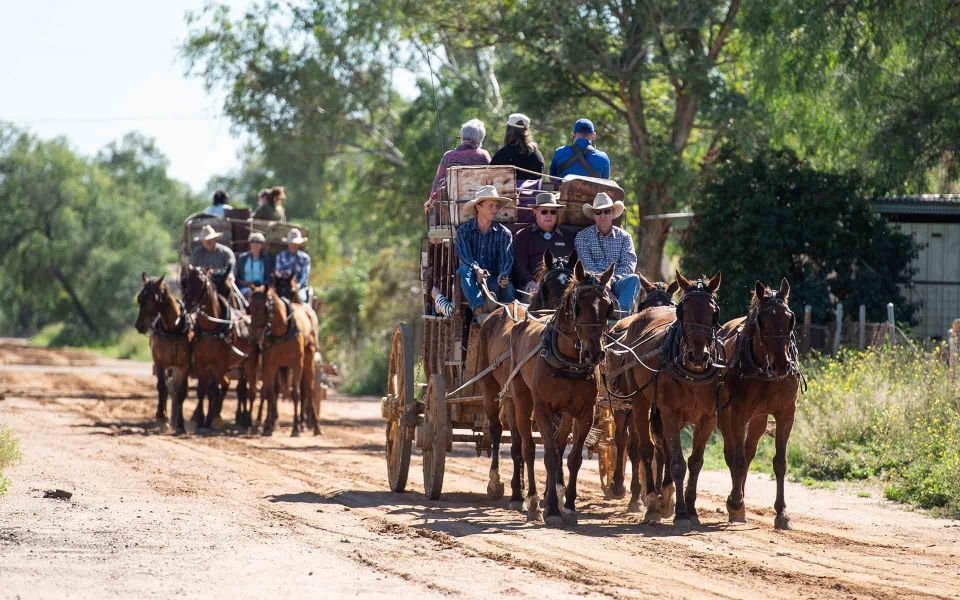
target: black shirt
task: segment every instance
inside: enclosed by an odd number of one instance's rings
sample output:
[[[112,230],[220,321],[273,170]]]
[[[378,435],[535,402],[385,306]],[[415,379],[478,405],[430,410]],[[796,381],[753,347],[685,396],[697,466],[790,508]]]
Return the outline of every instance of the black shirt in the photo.
[[[514,260],[512,272],[512,279],[515,287],[522,290],[530,281],[534,280],[534,274],[542,263],[545,250],[550,249],[553,256],[557,258],[566,258],[574,251],[574,237],[557,226],[552,233],[543,232],[535,223],[515,234],[513,240]]]
[[[494,155],[491,161],[490,165],[510,165],[538,173],[544,173],[545,162],[543,156],[539,150],[532,153],[527,153],[523,147],[518,145],[509,145],[501,148]],[[539,179],[539,176],[523,172],[517,172],[517,180],[520,181],[532,179]]]

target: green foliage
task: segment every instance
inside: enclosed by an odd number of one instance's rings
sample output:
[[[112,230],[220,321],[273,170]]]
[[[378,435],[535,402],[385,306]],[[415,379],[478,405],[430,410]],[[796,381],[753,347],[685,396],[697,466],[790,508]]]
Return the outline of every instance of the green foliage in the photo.
[[[22,458],[18,441],[9,427],[0,425],[0,496],[4,495],[8,489],[11,483],[10,479],[3,474],[4,470],[17,464]]]
[[[906,346],[898,346],[891,350],[861,352],[845,350],[835,359],[816,359],[806,364],[809,391],[800,397],[788,458],[794,474],[820,479],[863,478],[878,476],[889,480],[886,497],[928,508],[938,508],[960,515],[960,397],[943,361],[941,347],[928,351]]]
[[[724,273],[719,295],[723,320],[746,314],[756,279],[775,287],[784,276],[791,283],[791,304],[795,313],[802,314],[804,304],[811,304],[815,321],[827,319],[838,300],[850,306],[866,305],[868,320],[885,321],[886,302],[895,302],[898,321],[910,322],[915,308],[902,295],[900,286],[909,284],[911,273],[910,264],[917,251],[912,239],[891,227],[872,210],[866,185],[856,173],[835,174],[812,169],[787,151],[764,151],[751,160],[732,154],[724,156],[692,206],[697,218],[685,235],[683,266],[688,275]]]

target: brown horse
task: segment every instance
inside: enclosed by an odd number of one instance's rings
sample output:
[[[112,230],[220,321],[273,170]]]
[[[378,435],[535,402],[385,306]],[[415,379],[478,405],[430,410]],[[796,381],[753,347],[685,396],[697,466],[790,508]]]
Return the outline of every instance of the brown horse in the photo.
[[[237,325],[228,301],[217,293],[209,268],[201,269],[189,265],[180,278],[187,310],[195,314],[194,321],[195,336],[192,349],[193,371],[198,380],[198,390],[205,392],[209,402],[206,418],[203,417],[202,396],[198,403],[198,420],[202,429],[213,429],[222,409],[224,394],[228,381],[227,372],[247,357],[234,346],[238,341]]]
[[[172,383],[174,398],[172,413],[181,417],[173,425],[177,431],[183,432],[182,412],[173,409],[182,405],[187,392],[187,384],[191,361],[191,343],[193,336],[190,320],[183,306],[164,283],[163,276],[152,280],[142,273],[143,287],[137,297],[139,311],[135,326],[139,333],[150,333],[150,345],[157,382],[158,404],[155,419],[161,423],[166,423],[166,404],[169,393],[167,383],[168,375]]]
[[[565,414],[575,420],[575,436],[568,459],[569,478],[565,493],[564,509],[573,523],[576,518],[577,475],[583,459],[583,446],[592,425],[594,408],[599,392],[599,364],[603,359],[602,337],[609,318],[613,316],[615,308],[607,286],[613,274],[614,264],[601,274],[587,274],[578,261],[558,309],[547,322],[529,320],[516,326],[511,334],[511,349],[515,370],[520,373],[511,380],[516,423],[522,442],[522,452],[527,474],[528,490],[525,505],[529,516],[536,517],[539,512],[539,501],[534,473],[535,453],[531,417],[535,418],[543,442],[545,467],[547,474],[545,524],[562,525],[558,494],[562,466],[557,439],[557,425]],[[512,481],[519,485],[519,478],[515,475]],[[520,491],[513,489],[514,498]]]
[[[778,291],[757,282],[748,315],[728,322],[721,328],[720,335],[730,360],[730,366],[724,378],[724,396],[720,409],[718,422],[724,442],[724,455],[732,477],[732,490],[726,502],[729,520],[733,522],[745,522],[744,490],[749,466],[755,456],[759,440],[766,430],[768,415],[773,415],[776,422],[774,469],[777,481],[776,514],[774,524],[777,529],[788,529],[789,517],[785,511],[784,487],[786,467],[786,448],[794,420],[795,407],[801,379],[797,348],[793,335],[795,316],[789,307],[790,284],[784,278]]]
[[[716,336],[719,312],[714,296],[721,282],[720,272],[708,280],[690,281],[678,273],[676,277],[683,295],[677,306],[646,309],[631,325],[626,338],[632,347],[632,384],[639,392],[633,402],[633,426],[637,432],[652,430],[668,468],[659,488],[653,477],[654,448],[648,436],[640,435],[640,456],[644,469],[646,522],[657,521],[668,509],[675,482],[676,490],[674,524],[680,528],[689,528],[697,518],[695,505],[697,481],[703,461],[703,452],[716,423],[716,408],[721,348]],[[694,425],[693,446],[689,460],[684,461],[679,433],[688,422]],[[683,482],[688,464],[690,471],[686,491]]]
[[[317,350],[316,323],[311,313],[305,306],[282,299],[271,285],[253,289],[250,302],[251,327],[263,332],[261,347],[261,380],[263,384],[261,392],[268,405],[267,418],[261,435],[271,436],[278,417],[276,382],[278,371],[283,368],[288,369],[290,374],[291,396],[294,406],[293,426],[291,436],[300,436],[302,426],[312,424],[315,436],[320,433],[319,418],[314,400],[314,355]]]
[[[535,314],[539,311],[553,310],[558,306],[573,275],[573,267],[577,260],[575,251],[567,260],[553,258],[551,251],[547,250],[537,274],[538,290],[527,309],[520,305],[497,309],[481,324],[477,368],[478,372],[496,363],[498,367],[478,381],[484,404],[493,445],[492,459],[487,490],[490,499],[498,499],[503,496],[504,486],[500,479],[499,454],[504,421],[511,431],[511,456],[514,462],[514,478],[518,479],[512,486],[511,506],[519,508],[523,499],[521,492],[522,462],[521,441],[515,422],[512,398],[507,394],[501,403],[499,397],[500,389],[505,385],[511,369],[510,350],[510,336],[514,326],[526,319],[528,309]]]
[[[648,429],[641,431],[633,427],[633,406],[631,404],[614,412],[616,457],[610,495],[615,498],[622,498],[626,492],[624,484],[625,458],[624,454],[627,450],[632,466],[631,501],[627,512],[639,512],[639,497],[642,492],[639,474],[641,469],[640,456],[641,435],[649,437],[650,433]],[[645,309],[666,306],[671,307],[676,306],[672,298],[679,289],[679,283],[675,281],[668,285],[664,282],[650,282],[642,274],[638,274],[645,296],[638,306],[636,313],[620,320],[611,331],[608,339],[617,340],[624,339],[632,323],[642,318],[640,315]],[[636,395],[628,365],[631,349],[616,342],[608,347],[606,355],[608,393],[622,400],[629,400]],[[662,451],[656,456],[658,475],[663,466]]]

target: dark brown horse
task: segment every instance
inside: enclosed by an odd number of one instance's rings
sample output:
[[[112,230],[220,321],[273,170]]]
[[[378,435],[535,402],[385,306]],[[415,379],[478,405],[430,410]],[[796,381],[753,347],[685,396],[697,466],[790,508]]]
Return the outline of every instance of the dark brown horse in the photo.
[[[732,477],[732,490],[726,502],[729,520],[733,522],[745,522],[744,490],[749,466],[755,456],[759,440],[766,430],[768,415],[773,415],[776,422],[774,469],[777,485],[775,528],[783,529],[789,528],[789,517],[785,511],[784,489],[786,466],[786,448],[794,420],[795,407],[801,379],[797,348],[793,335],[795,316],[789,307],[790,284],[783,278],[779,291],[769,288],[757,281],[749,314],[725,323],[720,332],[731,365],[724,378],[724,392],[718,420],[724,443],[724,455]]]
[[[135,326],[138,332],[143,333],[150,331],[150,347],[157,381],[158,403],[155,419],[159,422],[166,423],[166,404],[169,393],[168,378],[174,395],[173,408],[182,404],[186,395],[191,358],[191,343],[193,336],[191,324],[184,308],[163,281],[164,276],[152,280],[142,273],[143,287],[137,297],[139,311]],[[172,425],[179,433],[184,430],[182,418]],[[181,414],[172,409],[174,415]]]
[[[564,414],[575,420],[575,434],[568,460],[569,477],[565,493],[564,511],[573,522],[576,518],[577,477],[583,458],[583,446],[592,425],[595,404],[599,393],[599,365],[604,356],[602,340],[607,321],[614,313],[614,303],[607,287],[615,265],[611,265],[603,274],[587,274],[579,261],[558,309],[548,321],[542,322],[530,319],[515,327],[511,335],[511,350],[517,375],[511,380],[516,423],[522,442],[522,452],[527,474],[527,496],[524,502],[529,516],[534,517],[539,513],[539,500],[534,472],[535,448],[531,425],[534,417],[543,442],[545,466],[547,474],[545,523],[551,526],[562,524],[558,493],[562,465],[556,427]],[[512,481],[519,483],[519,478],[515,476]],[[515,488],[512,495],[519,495]]]
[[[560,303],[569,283],[573,277],[573,268],[577,261],[575,252],[566,260],[554,258],[548,249],[544,255],[542,264],[537,273],[538,290],[528,308],[519,305],[496,309],[481,325],[480,334],[477,373],[496,363],[498,367],[477,382],[482,395],[493,447],[487,492],[491,500],[503,497],[504,487],[500,475],[499,454],[504,422],[511,430],[511,456],[514,462],[514,477],[518,479],[512,486],[511,506],[519,508],[522,503],[522,463],[521,440],[515,423],[512,397],[506,394],[501,402],[499,395],[508,378],[512,365],[510,358],[510,336],[514,326],[526,319],[528,310],[535,314],[539,311],[555,309]]]
[[[653,477],[654,448],[646,435],[640,435],[640,456],[644,469],[644,502],[647,507],[646,522],[657,521],[667,511],[675,482],[675,526],[688,529],[697,518],[695,505],[698,476],[703,463],[703,452],[716,423],[716,408],[721,348],[717,336],[719,309],[713,297],[721,282],[720,272],[710,279],[688,280],[678,272],[677,277],[682,295],[678,306],[647,309],[631,324],[626,338],[632,347],[632,384],[639,392],[633,401],[633,427],[640,433],[651,427],[668,469],[659,488]],[[689,460],[684,461],[679,433],[688,422],[694,425],[693,446]],[[685,491],[682,485],[689,465],[689,477]]]
[[[255,330],[263,331],[261,346],[261,380],[263,384],[261,392],[268,405],[267,415],[262,434],[266,436],[272,435],[278,416],[277,396],[275,383],[279,369],[288,369],[290,374],[291,396],[294,406],[292,436],[300,436],[301,428],[312,423],[315,435],[319,435],[319,415],[315,414],[317,408],[314,402],[314,356],[317,350],[317,324],[309,310],[303,305],[283,300],[271,285],[253,290],[250,303],[251,325]]]
[[[189,265],[181,274],[181,285],[187,310],[194,314],[195,334],[192,350],[194,375],[198,378],[198,390],[202,390],[209,399],[209,404],[205,419],[203,415],[202,396],[198,403],[198,417],[201,429],[213,429],[222,409],[224,394],[228,381],[227,372],[247,357],[236,348],[239,337],[235,320],[228,301],[217,293],[209,268],[202,270]]]
[[[622,498],[626,492],[624,484],[625,459],[624,452],[628,453],[632,466],[631,499],[628,512],[639,512],[639,498],[642,493],[640,478],[640,454],[641,436],[650,436],[649,430],[638,431],[633,425],[633,408],[630,404],[614,412],[616,457],[614,464],[614,472],[610,493],[613,498]],[[668,285],[664,282],[650,282],[642,274],[638,274],[641,286],[645,293],[644,299],[640,303],[635,314],[620,320],[610,332],[608,339],[615,340],[625,339],[628,330],[633,322],[643,318],[639,314],[649,308],[668,306],[675,306],[673,297],[679,289],[679,283],[675,281]],[[636,389],[632,384],[633,379],[629,372],[630,348],[619,343],[610,344],[606,355],[608,392],[628,402],[637,394]],[[656,455],[657,460],[656,467],[658,472],[664,468],[662,452]],[[626,446],[629,439],[629,450]]]

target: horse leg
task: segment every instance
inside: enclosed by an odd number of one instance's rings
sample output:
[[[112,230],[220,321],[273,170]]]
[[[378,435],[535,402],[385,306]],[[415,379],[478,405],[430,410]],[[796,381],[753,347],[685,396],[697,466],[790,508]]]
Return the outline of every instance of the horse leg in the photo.
[[[571,431],[575,428],[575,423],[573,417],[566,415],[561,415],[559,421],[559,426],[554,436],[557,445],[558,453],[558,459],[555,477],[556,486],[558,497],[565,497],[565,475],[563,469],[563,457],[566,451],[566,447]]]
[[[246,407],[248,399],[248,382],[246,361],[244,361],[239,373],[237,388],[237,404],[235,416],[235,426],[239,429],[244,428],[244,417],[246,413]]]
[[[627,510],[632,512],[640,510],[641,495],[646,511],[643,522],[650,523],[659,522],[661,516],[658,492],[654,474],[654,459],[656,450],[651,435],[651,420],[650,399],[642,392],[634,403],[632,413],[631,436],[636,442],[636,451],[643,470],[644,486],[639,485],[639,474],[635,468],[636,485],[631,484],[631,499]],[[663,461],[657,465],[658,471]]]
[[[749,416],[736,411],[734,405],[727,408],[728,413],[722,423],[721,430],[724,440],[724,453],[731,475],[731,492],[726,501],[729,522],[746,522],[743,497],[744,485],[743,481],[746,474],[745,445],[746,439],[746,422]]]
[[[629,435],[628,426],[629,415],[627,410],[614,412],[614,417],[615,431],[614,440],[616,451],[614,466],[613,480],[610,490],[611,497],[619,499],[624,497],[626,492],[624,484],[625,472],[625,464],[622,458],[626,450],[626,441]]]
[[[275,367],[269,363],[268,359],[264,358],[262,373],[263,386],[261,390],[261,410],[265,401],[267,405],[267,412],[266,419],[261,433],[264,437],[272,435],[276,420],[277,410],[277,392],[274,384],[276,375]],[[258,411],[258,426],[260,422],[260,411]]]
[[[208,384],[208,389],[209,403],[206,418],[203,424],[204,429],[214,430],[214,423],[217,418],[221,401],[221,389],[217,377],[210,377]]]
[[[641,460],[640,452],[641,440],[639,433],[633,425],[631,416],[627,422],[629,443],[628,452],[632,470],[631,485],[631,499],[626,512],[639,512],[639,499],[644,490],[640,480],[641,469],[645,471],[645,467]]]
[[[523,510],[523,474],[524,464],[523,443],[519,428],[518,429],[515,425],[511,427],[511,446],[510,451],[514,469],[511,481],[511,497],[508,505],[510,509]]]
[[[696,508],[697,489],[698,477],[703,465],[703,457],[706,445],[716,425],[716,412],[710,411],[694,428],[691,454],[687,462],[689,473],[684,496],[687,510],[689,517],[693,523],[700,524]]]
[[[583,449],[586,438],[589,433],[592,423],[592,415],[593,407],[592,405],[576,419],[575,437],[567,461],[569,476],[565,495],[564,510],[567,520],[573,524],[577,523],[576,512],[577,482],[579,472],[583,459]]]
[[[543,448],[545,469],[547,473],[545,496],[546,511],[544,515],[544,523],[549,526],[561,526],[563,522],[559,506],[557,471],[562,468],[559,446],[557,440],[553,413],[548,411],[534,399],[534,416],[543,441]]]
[[[301,433],[301,425],[300,421],[303,413],[303,409],[301,389],[302,364],[297,364],[291,370],[291,396],[293,403],[294,414],[293,417],[293,427],[291,433],[291,437],[299,437]]]
[[[537,518],[540,514],[539,501],[535,476],[535,458],[536,446],[533,438],[531,417],[533,409],[533,399],[529,388],[517,378],[513,383],[513,398],[515,413],[515,422],[521,442],[521,447],[523,464],[526,468],[527,484],[527,494],[522,507],[527,513],[528,518],[532,520]],[[514,480],[519,479],[515,474]]]
[[[489,471],[487,490],[488,497],[492,500],[501,499],[504,493],[504,486],[501,480],[500,471],[500,449],[503,431],[503,427],[500,417],[500,404],[495,397],[489,395],[485,385],[481,384],[481,388],[484,393],[484,408],[487,416],[492,445],[491,456],[491,463]]]
[[[675,415],[661,411],[661,417],[663,421],[663,432],[669,460],[669,468],[672,479],[676,487],[675,492],[675,502],[674,525],[679,529],[689,530],[692,525],[688,515],[683,492],[683,483],[686,473],[686,463],[683,456],[680,433],[683,425]]]
[[[175,434],[184,434],[186,432],[183,414],[183,404],[187,395],[188,387],[187,382],[188,374],[186,370],[174,369],[174,379],[173,402],[171,408],[171,414],[173,421],[173,427]]]
[[[208,392],[206,379],[198,378],[197,387],[197,406],[191,418],[198,428],[201,427],[204,422],[204,413],[203,404]]]
[[[169,395],[166,380],[166,369],[155,363],[154,368],[157,381],[156,387],[158,394],[158,404],[155,416],[155,420],[162,423],[166,421],[166,404]]]
[[[773,464],[774,470],[777,480],[777,496],[775,504],[776,515],[774,523],[776,529],[788,529],[790,520],[785,511],[786,506],[784,494],[785,490],[786,458],[786,447],[793,426],[795,406],[791,404],[788,409],[774,414],[776,424],[775,445],[776,449]]]
[[[319,424],[319,398],[316,392],[316,377],[314,359],[314,350],[308,349],[305,353],[303,362],[301,380],[301,396],[306,418],[305,427],[311,427],[315,436],[321,434],[321,430]]]
[[[659,496],[659,511],[663,516],[673,512],[675,507],[674,498],[675,493],[674,482],[670,468],[670,449],[663,434],[663,424],[660,410],[655,408],[651,412],[650,422],[651,426],[650,430],[654,441],[655,452],[656,486]]]

